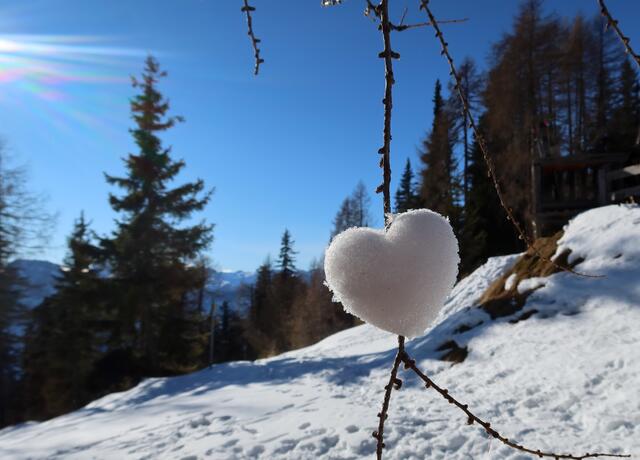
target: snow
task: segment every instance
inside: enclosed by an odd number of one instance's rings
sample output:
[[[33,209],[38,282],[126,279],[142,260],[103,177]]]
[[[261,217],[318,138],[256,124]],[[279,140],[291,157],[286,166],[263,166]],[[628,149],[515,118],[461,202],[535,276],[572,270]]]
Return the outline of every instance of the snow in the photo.
[[[22,289],[21,296],[21,300],[25,306],[31,309],[37,306],[47,297],[51,295],[55,292],[55,287],[56,277],[59,277],[61,269],[59,265],[47,261],[37,260],[19,259],[12,262],[11,266],[16,268],[21,277],[26,281],[26,286]]]
[[[538,289],[546,284],[547,278],[541,277],[534,277],[530,278],[524,279],[518,283],[517,288],[518,293],[522,294]]]
[[[517,273],[513,273],[505,280],[504,289],[508,291],[514,288],[514,285],[517,279]]]
[[[459,260],[457,240],[447,219],[432,211],[421,209],[395,215],[388,229],[350,228],[335,237],[325,252],[325,270],[328,286],[334,294],[334,299],[342,303],[346,311],[368,323],[390,332],[412,338],[422,334],[441,309],[456,280]]]
[[[512,265],[517,256],[493,258],[456,286],[428,332],[409,342],[407,350],[425,372],[507,437],[532,447],[579,453],[603,451],[640,455],[640,292],[640,208],[609,206],[580,215],[568,226],[560,248],[587,259],[575,268],[605,277],[585,278],[562,272],[545,278],[545,284],[528,297],[523,311],[538,310],[531,318],[511,324],[512,316],[493,320],[475,305],[485,288]],[[32,423],[0,430],[0,458],[5,459],[252,459],[369,459],[374,456],[375,442],[372,436],[396,345],[396,337],[367,324],[334,335],[310,347],[265,360],[229,363],[181,377],[146,380],[127,392],[111,394],[73,413],[42,423]],[[485,460],[533,460],[488,438],[477,425],[467,426],[465,417],[433,391],[427,389],[411,374],[401,368],[402,390],[393,392],[385,433],[385,459]],[[470,350],[465,362],[456,365],[438,360],[438,346],[451,339]],[[462,325],[476,326],[465,332],[454,332]]]

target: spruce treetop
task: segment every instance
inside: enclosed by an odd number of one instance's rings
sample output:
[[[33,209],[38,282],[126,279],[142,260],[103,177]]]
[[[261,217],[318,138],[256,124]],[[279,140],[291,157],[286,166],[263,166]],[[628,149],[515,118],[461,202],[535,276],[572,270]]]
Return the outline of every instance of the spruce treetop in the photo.
[[[278,266],[280,273],[284,276],[292,276],[296,272],[295,261],[295,256],[297,253],[293,248],[293,244],[294,242],[288,229],[285,229],[281,241],[281,246],[278,261]]]

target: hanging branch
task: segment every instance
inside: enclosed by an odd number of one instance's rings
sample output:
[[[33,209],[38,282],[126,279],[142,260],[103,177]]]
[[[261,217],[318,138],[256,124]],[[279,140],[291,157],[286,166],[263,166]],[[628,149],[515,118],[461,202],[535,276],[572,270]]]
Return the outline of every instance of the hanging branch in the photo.
[[[489,435],[506,445],[514,449],[541,457],[550,457],[556,459],[562,459],[581,460],[589,458],[605,457],[616,458],[630,458],[632,455],[624,454],[587,453],[583,455],[565,454],[561,454],[530,449],[514,442],[503,436],[499,432],[492,428],[490,423],[484,421],[469,410],[467,404],[463,404],[450,395],[447,389],[439,387],[435,382],[417,368],[414,360],[410,358],[408,354],[405,352],[399,357],[404,364],[405,369],[410,369],[424,382],[427,389],[432,388],[451,404],[457,407],[467,415],[467,424],[471,425],[475,422],[482,426]]]
[[[379,54],[379,58],[384,59],[385,67],[385,94],[383,99],[384,111],[383,146],[377,151],[382,157],[380,161],[380,166],[383,170],[383,183],[376,188],[376,193],[383,193],[383,207],[385,224],[389,224],[391,211],[390,188],[391,175],[390,160],[390,152],[392,136],[391,133],[391,122],[393,102],[392,97],[392,92],[395,81],[393,71],[393,59],[399,59],[400,55],[391,49],[391,24],[389,19],[388,0],[382,0],[376,8],[368,0],[368,8],[372,7],[376,16],[380,18],[380,23],[379,28],[382,32],[384,48]]]
[[[518,238],[524,242],[529,250],[541,259],[551,264],[556,268],[580,276],[592,278],[601,278],[601,275],[594,275],[582,273],[574,270],[570,267],[559,264],[547,257],[541,254],[539,250],[533,246],[533,242],[527,235],[524,229],[515,217],[512,209],[506,202],[502,188],[499,183],[492,158],[489,155],[485,140],[481,133],[469,108],[469,104],[467,98],[464,93],[461,79],[448,48],[448,44],[445,40],[442,32],[435,17],[429,8],[429,0],[421,0],[420,8],[425,10],[434,29],[441,46],[441,54],[447,59],[450,69],[450,74],[455,80],[455,88],[462,104],[465,115],[466,114],[479,146],[490,177],[502,208],[507,213],[507,218],[512,224],[518,234]]]
[[[260,50],[258,45],[261,40],[256,37],[253,30],[251,13],[255,11],[255,7],[249,5],[248,0],[244,0],[244,5],[240,10],[246,14],[248,32],[247,33],[250,38],[254,52],[255,64],[254,71],[254,75],[258,75],[260,66],[265,61],[260,56]]]
[[[606,5],[604,0],[598,0],[601,12],[601,15],[607,19],[606,27],[612,27],[622,43],[624,47],[627,54],[631,55],[634,60],[640,69],[640,57],[633,49],[630,44],[630,38],[624,35],[621,30],[618,24],[618,20],[615,20],[610,13]]]

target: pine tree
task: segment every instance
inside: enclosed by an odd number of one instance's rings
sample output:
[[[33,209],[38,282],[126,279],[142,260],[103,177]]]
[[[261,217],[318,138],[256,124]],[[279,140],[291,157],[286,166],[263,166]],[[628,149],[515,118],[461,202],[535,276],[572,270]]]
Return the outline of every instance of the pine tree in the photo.
[[[121,196],[110,194],[110,205],[122,216],[116,221],[117,228],[111,237],[104,240],[103,244],[112,273],[113,291],[112,305],[118,316],[118,327],[113,331],[112,342],[115,350],[130,350],[134,357],[146,367],[145,373],[151,374],[180,372],[193,369],[197,365],[207,338],[200,334],[202,318],[195,298],[204,281],[196,262],[212,240],[212,226],[204,222],[187,227],[183,223],[205,207],[210,199],[212,191],[206,191],[202,179],[172,188],[170,186],[185,166],[184,160],[173,160],[170,148],[163,147],[159,134],[175,126],[182,118],[168,115],[169,105],[157,88],[160,79],[166,75],[153,57],[148,57],[141,79],[133,78],[133,86],[141,91],[130,101],[135,128],[130,131],[140,152],[130,155],[124,160],[127,173],[124,177],[105,175],[108,183],[117,186],[125,193]]]
[[[632,149],[638,140],[640,124],[640,84],[636,70],[627,58],[622,64],[615,93],[617,101],[614,111],[611,129],[611,149],[619,151],[628,151]]]
[[[262,357],[271,355],[275,353],[275,340],[268,333],[275,328],[274,323],[275,319],[272,314],[273,310],[273,268],[270,258],[267,258],[263,264],[258,268],[255,282],[250,291],[250,303],[249,312],[245,334],[245,338],[252,350],[252,354],[258,357]]]
[[[395,197],[395,213],[401,213],[411,209],[416,209],[420,207],[419,195],[415,189],[416,185],[414,183],[414,176],[409,158],[407,159],[404,170]]]
[[[464,107],[454,83],[451,81],[448,86],[450,95],[447,102],[447,107],[452,123],[452,130],[456,139],[462,142],[462,155],[463,161],[462,184],[462,194],[466,201],[469,186],[468,181],[468,171],[471,153],[469,137],[470,123],[467,112]],[[461,90],[467,102],[467,108],[472,114],[476,113],[480,105],[480,98],[483,87],[482,79],[478,73],[475,63],[471,58],[467,58],[462,61],[458,72],[461,83]]]
[[[279,256],[277,263],[280,275],[285,278],[293,277],[297,270],[295,266],[295,256],[297,253],[293,248],[293,244],[294,242],[288,229],[285,229],[281,239],[281,244]]]
[[[280,352],[292,349],[292,311],[295,298],[306,288],[305,284],[297,274],[297,270],[295,266],[295,256],[296,252],[293,247],[294,242],[289,231],[285,229],[281,241],[280,251],[277,266],[279,268],[272,287],[272,298],[271,303],[272,311],[271,315],[274,319],[272,328],[269,332],[269,335],[274,338],[276,350]]]
[[[9,266],[7,262],[0,261],[0,428],[20,420],[17,409],[19,386],[20,342],[20,337],[17,333],[20,324],[22,324],[26,315],[26,310],[20,299],[19,288],[24,282],[20,275],[14,267]]]
[[[106,319],[103,308],[103,281],[99,275],[99,248],[93,244],[89,224],[81,213],[68,240],[69,251],[64,261],[63,269],[55,284],[55,294],[44,300],[33,312],[33,318],[28,331],[25,348],[24,377],[27,393],[35,395],[28,410],[34,417],[52,417],[80,407],[90,401],[94,395],[88,388],[88,378],[104,344],[100,340],[103,331],[97,326]]]
[[[420,197],[424,206],[448,217],[457,232],[460,225],[460,185],[457,172],[457,163],[454,157],[452,127],[449,113],[445,110],[440,81],[436,80],[433,102],[434,106],[432,130],[423,144],[420,158],[423,165],[421,172]]]
[[[486,261],[487,257],[517,252],[520,248],[520,242],[514,233],[510,222],[506,219],[506,215],[499,202],[493,183],[487,174],[486,166],[479,146],[474,136],[474,141],[472,145],[468,171],[469,177],[469,185],[468,198],[465,204],[465,216],[464,225],[459,234],[459,238],[461,262],[460,272],[463,276],[469,273]],[[481,116],[479,123],[480,130],[484,133],[486,128],[486,116]],[[488,148],[493,149],[493,145],[489,143]]]

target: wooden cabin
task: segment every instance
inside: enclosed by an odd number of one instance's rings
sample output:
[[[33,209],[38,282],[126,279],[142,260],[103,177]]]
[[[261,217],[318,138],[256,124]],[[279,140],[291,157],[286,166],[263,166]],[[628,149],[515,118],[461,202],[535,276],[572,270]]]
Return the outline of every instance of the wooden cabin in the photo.
[[[632,153],[603,153],[599,154],[586,154],[561,157],[549,157],[535,159],[532,166],[533,208],[533,229],[536,237],[550,235],[561,229],[572,217],[588,209],[608,204],[633,201],[640,202],[640,159]]]

